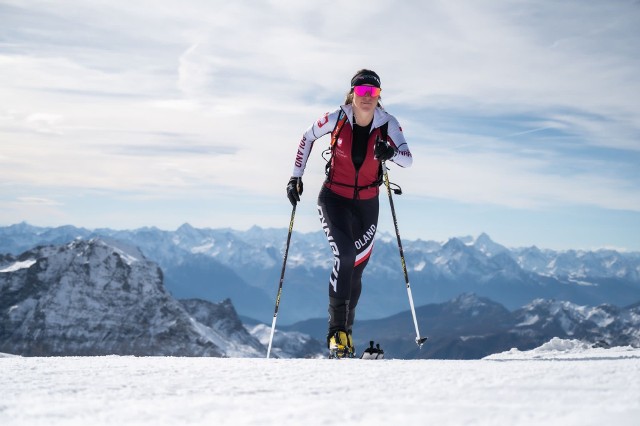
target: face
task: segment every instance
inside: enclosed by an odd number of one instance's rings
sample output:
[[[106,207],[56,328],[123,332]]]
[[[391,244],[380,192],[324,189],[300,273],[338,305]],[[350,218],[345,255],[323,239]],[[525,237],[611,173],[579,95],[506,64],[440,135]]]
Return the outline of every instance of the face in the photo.
[[[369,113],[373,111],[376,107],[378,102],[379,96],[373,96],[369,93],[367,93],[363,96],[358,96],[358,94],[354,92],[353,101],[354,107],[362,111],[362,112]],[[370,85],[366,86],[374,87]]]

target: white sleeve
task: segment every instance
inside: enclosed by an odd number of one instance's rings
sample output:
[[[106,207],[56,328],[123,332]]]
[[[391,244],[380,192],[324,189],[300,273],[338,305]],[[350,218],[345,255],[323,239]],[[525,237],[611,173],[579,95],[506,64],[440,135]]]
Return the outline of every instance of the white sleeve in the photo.
[[[402,132],[402,129],[395,117],[391,116],[388,126],[388,140],[397,150],[395,156],[391,158],[391,161],[402,167],[410,167],[412,164],[412,155]]]
[[[325,114],[305,131],[297,149],[292,176],[295,177],[301,177],[303,176],[307,161],[312,149],[314,141],[333,131],[337,122],[340,111],[340,109],[333,112]]]

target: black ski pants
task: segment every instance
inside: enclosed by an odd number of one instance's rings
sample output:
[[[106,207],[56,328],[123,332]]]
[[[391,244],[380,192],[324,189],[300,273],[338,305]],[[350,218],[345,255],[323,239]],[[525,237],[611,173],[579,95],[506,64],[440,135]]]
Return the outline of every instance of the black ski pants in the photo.
[[[361,280],[363,272],[370,258],[377,226],[379,210],[379,197],[364,200],[347,198],[340,196],[323,186],[318,198],[318,211],[322,226],[334,256],[334,260],[329,282],[329,293],[330,301],[345,301],[348,305],[346,329],[352,328],[356,307],[361,294],[362,286]]]

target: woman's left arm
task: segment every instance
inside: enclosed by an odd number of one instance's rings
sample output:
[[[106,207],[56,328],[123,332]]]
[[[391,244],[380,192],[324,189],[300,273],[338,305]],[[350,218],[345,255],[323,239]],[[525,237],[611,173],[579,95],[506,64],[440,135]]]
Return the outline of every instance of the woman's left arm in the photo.
[[[400,125],[396,118],[392,116],[388,123],[388,140],[397,150],[396,155],[390,160],[402,167],[410,167],[412,164],[412,155],[409,149],[409,147],[405,139]]]

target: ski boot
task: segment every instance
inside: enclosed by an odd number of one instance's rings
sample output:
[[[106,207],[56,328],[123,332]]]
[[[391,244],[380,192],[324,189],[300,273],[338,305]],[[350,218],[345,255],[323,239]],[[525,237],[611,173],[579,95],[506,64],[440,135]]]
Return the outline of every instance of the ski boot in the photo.
[[[349,357],[351,358],[355,358],[356,356],[356,351],[352,336],[352,332],[350,329],[347,333]]]
[[[329,331],[327,335],[327,344],[329,351],[329,358],[348,358],[354,356],[354,350],[351,336],[346,327],[348,318],[349,306],[349,300],[329,297]]]
[[[353,358],[352,347],[353,349],[353,344],[350,337],[346,332],[342,331],[337,331],[330,336],[329,337],[329,358]]]

